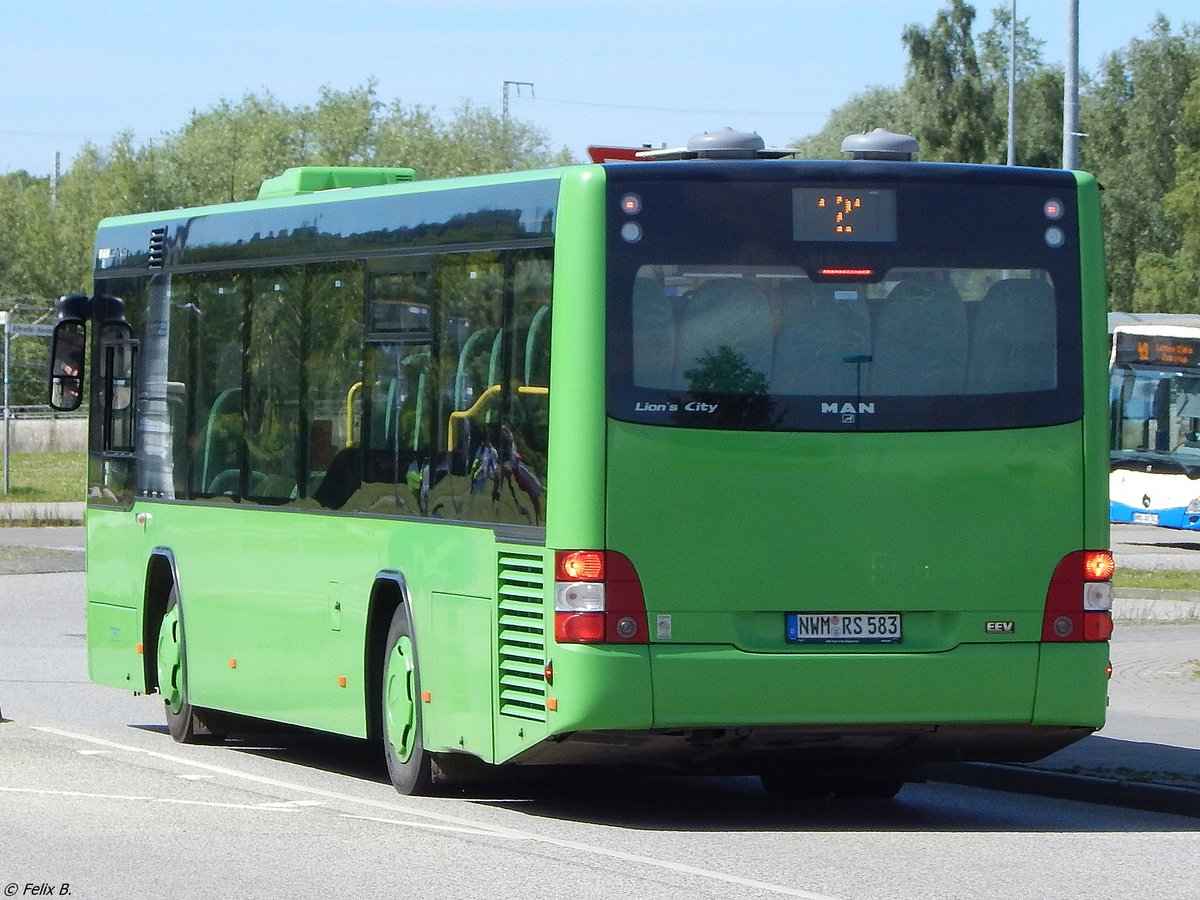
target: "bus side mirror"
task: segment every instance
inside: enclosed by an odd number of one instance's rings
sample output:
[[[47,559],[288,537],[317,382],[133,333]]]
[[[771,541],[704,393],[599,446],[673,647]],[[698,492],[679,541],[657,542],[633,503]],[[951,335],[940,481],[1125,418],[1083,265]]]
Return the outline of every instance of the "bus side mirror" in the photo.
[[[49,403],[55,409],[61,411],[74,411],[82,405],[85,356],[86,326],[80,319],[63,318],[55,325],[52,335],[52,361],[49,391]]]

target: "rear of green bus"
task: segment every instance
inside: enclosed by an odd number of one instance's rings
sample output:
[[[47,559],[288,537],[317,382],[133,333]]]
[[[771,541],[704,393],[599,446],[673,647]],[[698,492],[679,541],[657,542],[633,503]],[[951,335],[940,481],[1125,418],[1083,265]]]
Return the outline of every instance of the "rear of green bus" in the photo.
[[[1079,173],[894,162],[690,161],[616,164],[604,167],[606,322],[603,547],[557,552],[556,652],[565,672],[584,653],[612,668],[601,695],[616,729],[591,728],[581,712],[578,733],[558,735],[559,746],[620,748],[622,758],[786,778],[800,771],[907,772],[933,759],[1032,760],[1099,729],[1105,716],[1112,597],[1106,497],[1105,306],[1097,186]]]

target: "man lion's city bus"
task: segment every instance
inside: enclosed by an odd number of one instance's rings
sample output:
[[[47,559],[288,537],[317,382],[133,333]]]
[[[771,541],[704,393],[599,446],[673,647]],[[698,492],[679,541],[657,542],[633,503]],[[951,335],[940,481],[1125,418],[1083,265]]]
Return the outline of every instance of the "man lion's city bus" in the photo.
[[[92,679],[163,699],[172,736],[186,743],[271,720],[380,742],[397,790],[419,794],[492,765],[632,764],[661,770],[753,774],[780,797],[891,796],[929,760],[1035,760],[1098,729],[1105,719],[1113,563],[1108,547],[1105,285],[1096,181],[1078,172],[912,162],[913,139],[879,132],[847,139],[856,159],[786,160],[754,135],[723,130],[675,150],[595,152],[597,162],[550,170],[421,182],[405,169],[295,169],[265,182],[256,201],[105,219],[97,229],[93,295],[63,298],[50,389],[59,407],[89,399],[91,422],[87,530],[87,634]]]
[[[1200,316],[1151,314],[1121,317],[1127,322],[1113,322],[1120,314],[1112,314],[1112,352],[1110,369],[1111,445],[1110,510],[1111,522],[1147,524],[1200,531]]]

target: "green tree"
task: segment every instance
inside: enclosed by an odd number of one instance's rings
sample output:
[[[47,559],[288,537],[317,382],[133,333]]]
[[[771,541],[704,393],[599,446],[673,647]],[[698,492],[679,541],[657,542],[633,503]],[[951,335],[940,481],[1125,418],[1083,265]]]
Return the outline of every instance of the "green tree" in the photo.
[[[1185,27],[1181,33],[1173,33],[1167,18],[1157,16],[1148,39],[1134,39],[1127,48],[1109,56],[1082,96],[1081,122],[1088,137],[1081,142],[1081,165],[1094,172],[1105,186],[1104,209],[1111,307],[1118,310],[1174,308],[1163,304],[1178,302],[1161,295],[1170,265],[1184,242],[1179,220],[1173,221],[1164,207],[1164,198],[1176,188],[1178,162],[1197,146],[1195,123],[1189,125],[1184,106],[1200,73],[1200,38],[1195,27]],[[1140,285],[1141,273],[1151,282]]]
[[[929,30],[913,24],[905,28],[901,39],[909,54],[906,82],[903,89],[913,113],[913,134],[922,144],[921,159],[967,162],[996,162],[1001,148],[1005,146],[1005,120],[997,115],[996,84],[985,79],[972,36],[976,10],[962,0],[949,0],[948,9],[940,10]]]

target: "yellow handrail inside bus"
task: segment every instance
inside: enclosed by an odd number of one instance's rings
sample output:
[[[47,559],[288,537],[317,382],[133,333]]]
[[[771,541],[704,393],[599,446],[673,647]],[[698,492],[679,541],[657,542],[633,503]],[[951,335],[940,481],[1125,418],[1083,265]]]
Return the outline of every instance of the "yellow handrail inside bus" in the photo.
[[[454,426],[456,420],[468,418],[474,415],[485,402],[502,389],[500,384],[493,384],[484,391],[469,408],[450,412],[448,421],[447,444],[448,450],[453,451],[456,447],[455,431]]]
[[[477,413],[480,407],[493,396],[501,391],[501,384],[493,384],[482,393],[469,408],[450,412],[448,421],[447,444],[448,451],[456,450],[456,441],[454,425],[456,420],[469,418]],[[548,387],[521,385],[517,387],[517,393],[529,395],[548,396],[549,392]]]
[[[346,423],[346,431],[345,446],[349,447],[353,446],[353,414],[354,410],[353,401],[356,394],[362,387],[362,381],[358,381],[351,386],[346,395],[346,409],[345,413]]]

